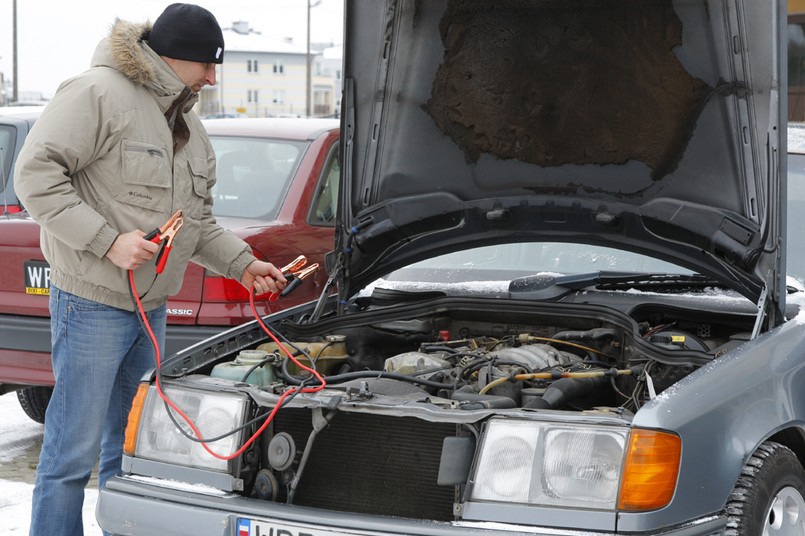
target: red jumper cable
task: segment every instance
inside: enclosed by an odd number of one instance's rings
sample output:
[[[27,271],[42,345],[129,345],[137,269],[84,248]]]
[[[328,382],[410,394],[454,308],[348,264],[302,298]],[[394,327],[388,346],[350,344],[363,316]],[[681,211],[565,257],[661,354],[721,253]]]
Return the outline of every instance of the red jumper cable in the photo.
[[[184,223],[183,216],[183,212],[181,209],[176,211],[168,221],[162,226],[155,229],[143,237],[146,240],[159,244],[161,243],[161,247],[157,255],[156,262],[156,273],[159,274],[164,270],[175,236],[182,227]]]
[[[315,370],[299,362],[264,323],[256,309],[254,289],[250,289],[250,303],[253,315],[261,327],[278,346],[297,366],[313,375],[320,383],[314,387],[299,387],[283,392],[276,404],[262,425],[237,451],[229,455],[222,455],[211,449],[190,417],[184,412],[163,392],[161,382],[161,356],[158,343],[149,323],[136,288],[133,271],[128,271],[130,289],[144,328],[155,349],[156,379],[157,392],[162,400],[186,422],[204,449],[213,457],[224,460],[231,460],[241,455],[265,430],[287,397],[297,393],[312,393],[322,390],[326,385],[324,378]],[[183,225],[183,211],[177,210],[165,225],[148,233],[144,238],[155,243],[162,243],[156,262],[157,266],[156,273],[160,274],[164,268],[175,236]],[[284,276],[290,283],[282,292],[269,294],[269,300],[274,301],[280,296],[284,296],[317,270],[319,265],[315,263],[301,270],[308,260],[302,255],[281,269]]]

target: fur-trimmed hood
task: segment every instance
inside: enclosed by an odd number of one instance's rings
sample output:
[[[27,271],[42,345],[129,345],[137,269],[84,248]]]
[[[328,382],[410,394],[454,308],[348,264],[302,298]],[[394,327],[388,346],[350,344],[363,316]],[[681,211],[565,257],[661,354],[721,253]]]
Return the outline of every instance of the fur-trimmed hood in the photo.
[[[148,87],[161,97],[175,97],[183,91],[186,86],[166,63],[146,43],[153,25],[149,22],[137,23],[116,19],[111,28],[108,36],[98,45],[92,60],[92,67],[110,67],[117,70],[136,85]],[[192,105],[195,100],[187,104]]]
[[[145,51],[143,41],[151,31],[152,26],[151,22],[141,23],[132,23],[117,18],[112,26],[108,35],[98,46],[92,60],[92,66],[106,66],[115,68],[137,85],[148,85],[156,80],[156,75],[154,65],[148,58]]]

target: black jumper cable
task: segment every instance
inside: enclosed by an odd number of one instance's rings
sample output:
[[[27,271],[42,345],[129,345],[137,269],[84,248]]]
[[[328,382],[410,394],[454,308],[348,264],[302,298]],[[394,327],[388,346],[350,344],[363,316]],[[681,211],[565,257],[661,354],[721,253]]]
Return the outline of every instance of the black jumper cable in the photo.
[[[162,391],[161,356],[159,346],[142,305],[140,297],[137,291],[132,270],[128,270],[129,289],[136,308],[141,325],[148,336],[155,350],[156,384],[158,394],[166,405],[166,409],[179,430],[189,439],[200,443],[205,450],[213,457],[224,460],[230,460],[239,456],[263,433],[285,401],[300,393],[310,393],[317,392],[325,388],[326,382],[317,371],[299,362],[263,321],[256,309],[254,289],[250,289],[250,305],[255,319],[264,331],[297,366],[313,375],[319,383],[312,387],[307,387],[303,384],[283,392],[276,404],[263,423],[247,441],[234,453],[227,455],[219,454],[211,449],[207,443],[219,440],[242,429],[239,427],[221,436],[210,439],[203,438],[195,423]],[[143,237],[147,240],[162,244],[156,259],[156,277],[164,270],[175,236],[183,225],[183,212],[179,209],[162,227],[155,229]],[[291,283],[280,293],[271,293],[267,299],[274,301],[280,296],[285,296],[318,269],[318,264],[313,264],[303,269],[307,261],[303,255],[281,269],[284,276]],[[182,418],[192,431],[194,436],[187,433],[170,412],[171,409]]]

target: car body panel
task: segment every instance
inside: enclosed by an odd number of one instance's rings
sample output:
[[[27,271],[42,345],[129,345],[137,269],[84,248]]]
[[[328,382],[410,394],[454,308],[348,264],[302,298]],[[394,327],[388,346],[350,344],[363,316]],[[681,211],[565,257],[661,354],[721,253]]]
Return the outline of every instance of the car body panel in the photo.
[[[127,480],[119,477],[112,477],[100,497],[96,513],[101,526],[114,532],[125,532],[134,519],[142,534],[164,533],[165,528],[163,520],[182,518],[183,534],[203,534],[213,536],[230,536],[236,534],[238,517],[265,521],[264,525],[273,528],[275,535],[356,536],[383,535],[450,536],[555,536],[559,535],[600,536],[613,533],[605,530],[582,530],[566,531],[557,528],[528,525],[465,522],[445,523],[412,522],[403,519],[387,518],[380,520],[373,517],[298,507],[291,509],[282,505],[268,504],[256,509],[253,501],[231,496],[220,497],[195,494],[189,498],[186,492],[163,487],[156,480],[147,482]],[[726,525],[725,517],[716,516],[703,519],[681,526],[668,527],[661,533],[670,536],[686,536],[720,534]],[[149,516],[132,516],[136,511],[149,511]],[[196,513],[191,516],[187,515],[188,509]],[[264,530],[261,534],[272,534]]]
[[[726,498],[735,484],[744,464],[760,444],[772,437],[798,449],[805,434],[805,394],[797,387],[805,378],[805,360],[793,358],[805,342],[805,324],[796,319],[743,344],[737,351],[697,370],[644,406],[635,416],[633,425],[653,429],[673,430],[681,435],[684,445],[677,489],[685,491],[676,496],[669,506],[648,516],[641,514],[620,513],[619,529],[626,532],[646,530],[649,526],[657,527],[687,517],[717,513],[723,510]]]

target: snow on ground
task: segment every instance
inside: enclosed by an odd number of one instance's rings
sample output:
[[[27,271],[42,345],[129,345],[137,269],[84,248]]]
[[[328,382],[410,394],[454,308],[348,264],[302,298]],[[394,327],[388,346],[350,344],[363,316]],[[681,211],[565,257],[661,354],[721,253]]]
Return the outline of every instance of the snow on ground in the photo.
[[[9,480],[9,469],[14,466],[14,460],[23,456],[41,442],[43,427],[29,419],[20,407],[15,393],[0,395],[0,476],[0,535],[28,535],[30,524],[31,499],[33,486],[23,481]],[[94,512],[97,499],[97,489],[89,488],[86,490],[83,510],[84,532],[86,536],[100,536],[101,531],[96,521]],[[32,481],[35,470],[30,468],[27,480]],[[20,470],[25,471],[27,467],[23,466]]]

